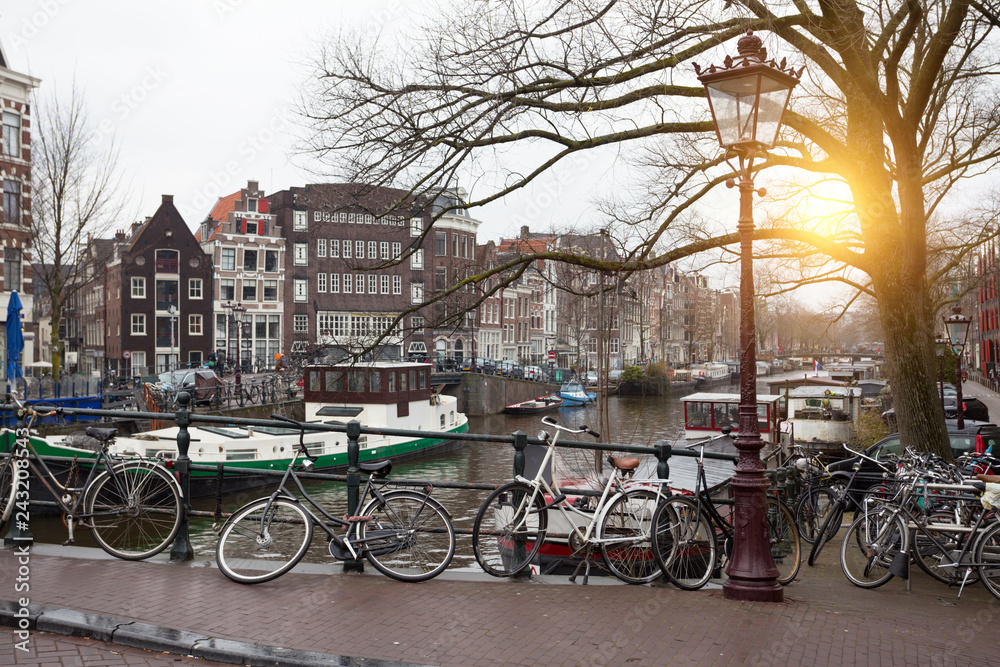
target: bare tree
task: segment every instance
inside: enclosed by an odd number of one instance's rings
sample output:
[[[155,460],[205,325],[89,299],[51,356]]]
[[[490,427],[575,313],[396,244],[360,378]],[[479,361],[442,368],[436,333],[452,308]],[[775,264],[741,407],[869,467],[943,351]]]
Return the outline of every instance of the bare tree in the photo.
[[[112,137],[104,137],[89,119],[79,89],[74,87],[68,100],[59,97],[56,93],[36,102],[36,127],[32,135],[33,181],[33,207],[31,223],[38,260],[35,276],[41,282],[51,307],[51,342],[53,353],[53,376],[58,380],[61,370],[60,325],[67,309],[76,294],[102,275],[99,271],[92,271],[94,264],[89,241],[107,234],[115,222],[120,220],[126,195],[118,167],[118,153]],[[108,147],[102,147],[102,139],[110,142]]]
[[[1000,105],[995,82],[1000,69],[995,28],[1000,22],[994,5],[963,0],[914,0],[904,3],[864,4],[849,0],[822,3],[690,0],[667,4],[650,0],[549,0],[528,5],[510,0],[465,0],[432,17],[416,39],[395,50],[373,47],[367,34],[341,37],[321,53],[316,84],[303,109],[312,129],[312,151],[345,180],[398,185],[416,193],[453,186],[459,178],[479,178],[485,184],[469,206],[484,205],[527,185],[541,174],[596,148],[615,146],[659,155],[659,170],[631,221],[636,250],[619,262],[552,252],[531,256],[577,263],[601,271],[636,271],[737,242],[735,232],[706,227],[691,211],[735,174],[721,154],[692,65],[716,63],[735,50],[732,41],[750,29],[763,32],[770,50],[808,68],[785,118],[786,131],[777,148],[754,163],[754,170],[772,172],[779,191],[755,239],[776,242],[771,254],[808,258],[799,281],[834,280],[877,298],[901,435],[907,441],[950,456],[942,413],[934,391],[933,322],[941,304],[934,287],[987,232],[981,229],[949,248],[945,261],[930,264],[928,236],[934,225],[953,222],[954,187],[995,167],[1000,157]],[[840,186],[842,206],[830,213],[801,212],[793,195],[782,198],[780,185],[792,175],[820,195],[826,182]]]

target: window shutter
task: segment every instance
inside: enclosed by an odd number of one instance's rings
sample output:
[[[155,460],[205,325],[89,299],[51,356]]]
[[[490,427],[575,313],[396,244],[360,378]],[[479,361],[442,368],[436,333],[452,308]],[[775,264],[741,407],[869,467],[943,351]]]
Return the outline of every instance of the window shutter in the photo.
[[[267,236],[267,224],[265,220],[260,220],[258,223],[258,234],[261,236]],[[261,201],[266,201],[265,199]]]
[[[268,213],[269,209],[269,200],[262,198],[258,200],[258,212],[263,213]]]
[[[247,231],[247,223],[246,218],[242,218],[244,219],[241,219],[241,233],[246,235]]]

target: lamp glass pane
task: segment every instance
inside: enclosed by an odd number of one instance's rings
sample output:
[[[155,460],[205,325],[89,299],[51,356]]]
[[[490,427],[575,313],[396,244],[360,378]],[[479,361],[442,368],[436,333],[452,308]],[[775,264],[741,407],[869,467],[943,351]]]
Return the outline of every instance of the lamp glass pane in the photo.
[[[741,143],[754,141],[754,130],[756,91],[755,83],[757,76],[720,81],[707,86],[712,108],[722,145],[727,147]],[[738,86],[733,82],[741,82]]]
[[[959,348],[964,347],[969,327],[971,320],[947,320],[946,325],[950,341],[954,348]]]

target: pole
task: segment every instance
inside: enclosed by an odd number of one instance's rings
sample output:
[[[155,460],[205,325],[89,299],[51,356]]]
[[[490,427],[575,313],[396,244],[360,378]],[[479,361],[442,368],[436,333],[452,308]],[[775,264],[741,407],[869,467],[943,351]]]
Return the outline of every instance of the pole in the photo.
[[[960,431],[965,428],[964,411],[963,407],[962,378],[962,356],[965,348],[961,348],[956,356],[956,389],[957,411],[957,427]]]
[[[190,421],[188,409],[192,395],[185,391],[178,392],[177,399],[178,407],[176,413],[178,458],[174,463],[174,469],[179,473],[182,496],[182,515],[179,529],[170,553],[170,562],[177,562],[189,561],[194,559],[194,553],[189,534],[188,518],[190,510],[190,469],[191,461],[188,454],[191,438],[189,429]]]
[[[778,573],[770,553],[766,519],[766,491],[768,484],[759,454],[764,444],[760,437],[757,413],[756,388],[756,359],[752,235],[754,227],[752,212],[753,183],[745,156],[740,156],[740,217],[738,225],[741,246],[740,261],[741,272],[740,383],[739,430],[734,442],[739,454],[735,474],[731,481],[734,497],[734,533],[733,554],[727,569],[728,579],[723,586],[724,596],[729,599],[746,601],[783,602],[783,589],[776,581]]]

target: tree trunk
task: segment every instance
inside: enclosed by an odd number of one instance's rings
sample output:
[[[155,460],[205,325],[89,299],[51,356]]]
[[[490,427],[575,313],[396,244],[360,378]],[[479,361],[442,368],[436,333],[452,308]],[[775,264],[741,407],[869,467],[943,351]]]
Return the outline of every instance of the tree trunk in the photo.
[[[52,304],[51,315],[50,348],[52,351],[52,376],[54,381],[58,382],[60,378],[61,368],[60,340],[59,335],[59,326],[62,318],[61,307],[55,302]]]

